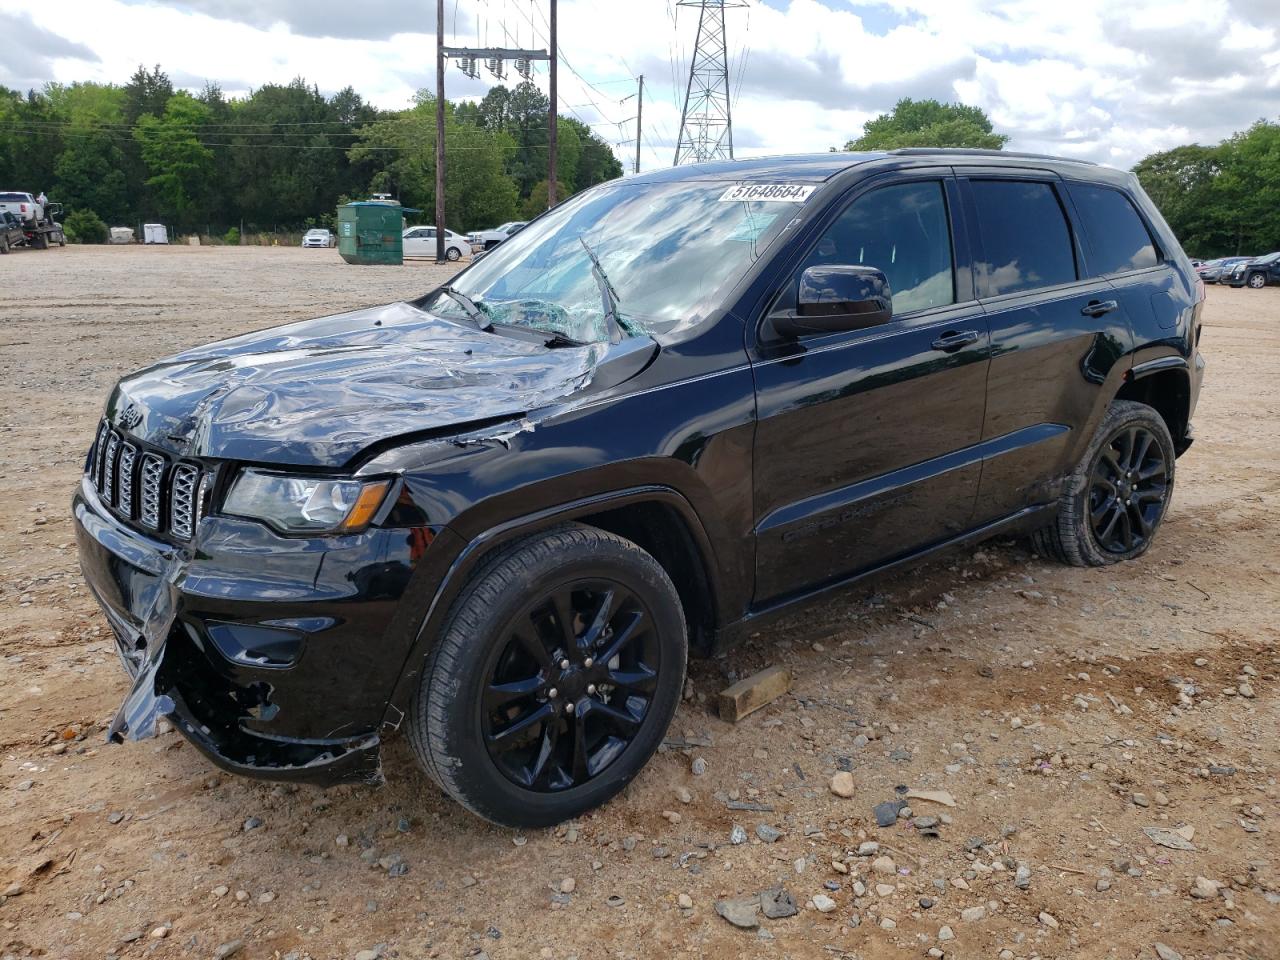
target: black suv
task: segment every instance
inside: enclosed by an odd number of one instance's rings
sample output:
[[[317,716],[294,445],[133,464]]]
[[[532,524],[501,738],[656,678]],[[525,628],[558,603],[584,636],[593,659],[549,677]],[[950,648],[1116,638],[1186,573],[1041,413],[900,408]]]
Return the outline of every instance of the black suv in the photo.
[[[1233,287],[1242,287],[1247,286],[1253,289],[1259,289],[1272,284],[1280,284],[1280,252],[1275,252],[1235,265],[1232,270],[1224,274],[1224,282]]]
[[[133,687],[109,731],[114,739],[146,737],[164,715],[220,767],[276,780],[379,782],[381,739],[402,727],[427,774],[468,809],[505,825],[549,825],[603,802],[630,782],[659,744],[681,696],[687,654],[713,652],[778,615],[883,571],[998,534],[1032,532],[1041,551],[1075,565],[1107,565],[1145,552],[1170,502],[1177,456],[1188,448],[1203,362],[1198,352],[1202,289],[1173,235],[1131,175],[1080,162],[996,152],[910,150],[748,160],[675,168],[605,184],[569,199],[423,298],[266,330],[177,355],[123,379],[111,394],[73,506],[84,574],[114,627]]]

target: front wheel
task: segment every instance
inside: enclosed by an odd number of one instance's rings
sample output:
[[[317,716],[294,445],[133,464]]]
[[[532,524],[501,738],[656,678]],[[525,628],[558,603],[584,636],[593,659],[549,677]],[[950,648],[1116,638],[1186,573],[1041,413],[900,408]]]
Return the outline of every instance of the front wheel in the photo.
[[[612,798],[638,774],[660,743],[677,706],[683,685],[688,646],[680,598],[662,566],[634,543],[600,529],[573,524],[523,539],[485,563],[454,603],[410,709],[409,739],[422,766],[452,797],[473,812],[493,822],[514,827],[546,827],[574,817]]]
[[[8,242],[6,238],[0,237],[0,255],[5,255],[9,253],[9,246]]]
[[[1249,287],[1253,289],[1262,289],[1266,284],[1266,277],[1261,273],[1253,273],[1248,278],[1246,282]]]
[[[1147,550],[1168,508],[1174,485],[1175,451],[1170,433],[1161,415],[1148,405],[1119,399],[1111,404],[1085,454],[1067,481],[1055,522],[1035,533],[1033,540],[1041,553],[1076,566],[1102,566],[1137,557]]]

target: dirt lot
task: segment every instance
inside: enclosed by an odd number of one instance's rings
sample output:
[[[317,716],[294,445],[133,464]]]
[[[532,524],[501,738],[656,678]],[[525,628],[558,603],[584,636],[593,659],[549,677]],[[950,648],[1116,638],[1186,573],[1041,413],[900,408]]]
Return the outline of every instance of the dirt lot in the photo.
[[[1106,571],[1065,569],[1030,556],[1024,543],[996,543],[907,574],[762,635],[724,658],[692,666],[692,689],[671,732],[690,744],[665,750],[621,798],[573,825],[525,835],[488,826],[454,807],[415,772],[402,739],[387,749],[385,788],[291,789],[221,775],[175,734],[123,747],[103,745],[103,729],[127,688],[104,623],[80,582],[67,506],[106,393],[118,375],[179,348],[284,321],[410,295],[428,286],[436,267],[353,268],[324,250],[83,248],[19,254],[0,260],[4,288],[40,291],[41,307],[0,303],[0,958],[209,957],[238,945],[234,957],[732,958],[949,957],[1275,958],[1280,952],[1280,739],[1280,430],[1280,292],[1210,288],[1204,344],[1211,365],[1196,422],[1200,439],[1178,466],[1178,494],[1156,547],[1144,560]],[[776,662],[795,672],[793,693],[733,727],[715,717],[714,693],[729,681]],[[747,896],[781,884],[796,898],[798,915],[739,930],[715,913],[717,899]],[[955,806],[911,799],[915,818],[877,828],[872,807],[898,798],[897,786],[948,792]],[[854,796],[835,797],[828,782],[839,769],[853,771]],[[758,838],[761,823],[782,833],[773,843]],[[747,843],[730,843],[733,825],[745,827]],[[835,902],[828,913],[813,908],[815,895]]]

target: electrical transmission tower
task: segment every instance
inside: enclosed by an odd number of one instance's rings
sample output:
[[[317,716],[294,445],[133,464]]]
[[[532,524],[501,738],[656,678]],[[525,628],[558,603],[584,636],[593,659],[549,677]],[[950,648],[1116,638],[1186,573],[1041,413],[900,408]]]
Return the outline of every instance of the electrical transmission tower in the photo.
[[[696,43],[690,66],[690,71],[674,165],[712,160],[733,158],[733,146],[725,22],[725,8],[746,6],[733,0],[678,0],[677,6],[699,7],[699,18]]]

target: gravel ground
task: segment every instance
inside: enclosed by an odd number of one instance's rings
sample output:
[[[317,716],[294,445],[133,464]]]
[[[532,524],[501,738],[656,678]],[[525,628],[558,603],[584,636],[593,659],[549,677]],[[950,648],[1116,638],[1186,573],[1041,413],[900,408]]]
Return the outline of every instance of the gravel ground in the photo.
[[[122,747],[103,744],[103,729],[127,689],[104,622],[79,579],[67,505],[104,399],[117,376],[183,347],[281,322],[417,294],[440,275],[434,265],[356,269],[325,250],[238,248],[72,248],[4,257],[0,277],[7,290],[39,290],[43,303],[0,305],[0,957],[489,958],[812,957],[1275,958],[1280,924],[1278,717],[1280,713],[1280,510],[1280,292],[1210,288],[1203,345],[1210,362],[1193,448],[1180,462],[1175,502],[1155,547],[1143,560],[1104,571],[1061,568],[1031,556],[1024,543],[996,542],[853,593],[755,638],[719,660],[695,663],[670,745],[622,796],[597,813],[554,830],[522,834],[485,825],[442,798],[414,768],[402,739],[386,749],[386,787],[321,790],[249,782],[217,772],[176,734]],[[720,687],[773,663],[794,671],[792,693],[734,726],[717,719],[712,704]],[[795,916],[770,919],[740,901],[781,885],[796,904]],[[877,827],[875,806],[908,802],[891,826]]]

